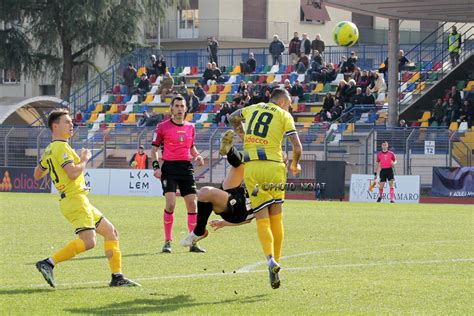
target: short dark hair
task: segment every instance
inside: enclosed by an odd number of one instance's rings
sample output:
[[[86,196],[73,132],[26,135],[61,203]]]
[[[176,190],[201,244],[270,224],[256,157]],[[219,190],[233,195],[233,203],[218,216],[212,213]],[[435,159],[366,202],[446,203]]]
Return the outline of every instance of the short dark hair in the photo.
[[[52,130],[52,126],[54,123],[58,123],[62,115],[69,115],[69,111],[66,109],[55,109],[49,114],[48,119],[48,126],[50,130]]]
[[[286,89],[276,88],[271,92],[270,98],[270,102],[276,103],[277,102],[283,97],[288,97],[289,95],[288,91]]]
[[[175,101],[177,100],[179,101],[183,101],[186,106],[186,101],[184,97],[181,95],[177,95],[173,97],[171,101],[170,106],[173,106]]]

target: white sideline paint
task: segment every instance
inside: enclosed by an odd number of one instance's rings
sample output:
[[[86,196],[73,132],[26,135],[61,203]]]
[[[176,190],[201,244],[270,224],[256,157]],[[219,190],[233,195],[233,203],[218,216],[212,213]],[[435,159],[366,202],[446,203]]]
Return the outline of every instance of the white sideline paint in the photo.
[[[380,266],[407,265],[420,265],[441,264],[445,264],[465,262],[474,262],[474,258],[454,258],[450,259],[413,260],[399,261],[380,261],[368,263],[335,264],[331,265],[320,265],[301,267],[284,267],[283,271],[303,271],[321,269],[361,268]],[[251,273],[268,273],[267,269],[262,270],[244,271],[227,272],[227,273],[218,272],[212,273],[202,273],[179,275],[133,278],[136,282],[151,281],[185,279],[189,278],[222,277],[226,277]],[[61,287],[70,287],[75,286],[100,284],[101,285],[108,284],[109,280],[104,280],[100,281],[91,281],[68,283],[58,283],[57,285]],[[4,286],[0,286],[0,289],[4,289],[24,287],[50,287],[45,283],[37,284]]]
[[[415,245],[434,244],[455,243],[459,243],[469,241],[467,240],[442,240],[438,241],[432,241],[418,242],[398,244],[389,244],[374,246],[370,246],[358,248],[347,248],[327,250],[315,251],[300,253],[281,257],[282,260],[291,258],[308,256],[326,253],[341,252],[346,252],[365,249],[373,249],[391,247],[402,247],[408,245]],[[265,265],[268,263],[265,261],[259,261],[257,262],[243,267],[237,270],[237,272],[249,272],[261,265]]]

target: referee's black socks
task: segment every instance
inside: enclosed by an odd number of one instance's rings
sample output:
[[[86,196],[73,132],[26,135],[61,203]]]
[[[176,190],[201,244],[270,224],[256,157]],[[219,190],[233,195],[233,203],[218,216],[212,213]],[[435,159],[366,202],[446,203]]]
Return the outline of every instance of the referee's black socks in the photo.
[[[207,223],[210,216],[213,210],[213,206],[212,203],[206,202],[202,202],[198,201],[197,204],[197,210],[198,208],[197,217],[197,221],[196,225],[194,229],[194,233],[196,236],[200,236],[204,235],[206,228]]]
[[[231,166],[232,166],[235,168],[239,167],[242,163],[242,154],[233,146],[232,146],[227,154],[227,160]]]

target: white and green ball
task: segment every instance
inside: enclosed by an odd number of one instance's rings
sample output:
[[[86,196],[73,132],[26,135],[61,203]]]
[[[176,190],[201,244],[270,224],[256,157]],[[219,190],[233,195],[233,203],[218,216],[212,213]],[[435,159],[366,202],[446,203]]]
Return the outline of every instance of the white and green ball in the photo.
[[[358,40],[359,36],[359,32],[357,26],[353,23],[349,21],[342,21],[337,23],[333,30],[333,38],[335,43],[340,46],[347,47],[354,45]]]

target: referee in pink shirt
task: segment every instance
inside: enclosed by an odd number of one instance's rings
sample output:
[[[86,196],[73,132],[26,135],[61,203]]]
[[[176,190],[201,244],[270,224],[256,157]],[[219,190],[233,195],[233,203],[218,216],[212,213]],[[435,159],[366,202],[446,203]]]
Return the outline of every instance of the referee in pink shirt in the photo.
[[[389,181],[390,193],[390,203],[395,203],[394,199],[395,195],[394,182],[394,166],[397,162],[395,154],[392,151],[388,150],[389,146],[388,142],[384,141],[382,144],[382,151],[378,152],[377,157],[377,167],[375,175],[376,177],[378,173],[380,177],[379,196],[376,202],[381,202],[383,197],[383,192],[385,184],[387,180]]]
[[[196,225],[197,217],[197,191],[193,166],[191,162],[193,157],[200,166],[204,165],[204,160],[197,150],[194,144],[195,136],[195,128],[193,124],[185,121],[185,116],[187,111],[186,100],[181,96],[177,96],[172,99],[170,107],[171,119],[162,122],[157,125],[153,138],[152,144],[151,157],[155,177],[161,180],[166,202],[163,218],[164,220],[165,242],[161,252],[167,253],[171,253],[172,230],[176,200],[176,192],[178,188],[185,202],[188,216],[188,228],[189,232],[193,231]],[[197,245],[190,246],[190,252],[206,252]],[[162,157],[163,163],[160,168],[158,151],[161,146],[162,152]]]

